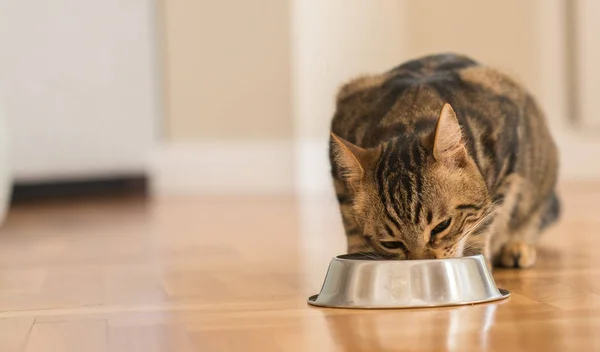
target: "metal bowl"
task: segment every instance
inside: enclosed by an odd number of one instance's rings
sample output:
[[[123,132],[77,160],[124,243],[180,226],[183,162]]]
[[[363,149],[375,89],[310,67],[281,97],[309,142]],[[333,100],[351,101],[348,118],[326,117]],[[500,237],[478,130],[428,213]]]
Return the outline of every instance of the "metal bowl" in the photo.
[[[315,306],[343,308],[409,308],[463,305],[489,302],[507,298],[509,294],[508,290],[498,289],[490,272],[485,259],[482,255],[466,257],[428,260],[374,260],[372,255],[366,254],[350,254],[337,256],[331,261],[320,293],[309,298],[308,303]]]

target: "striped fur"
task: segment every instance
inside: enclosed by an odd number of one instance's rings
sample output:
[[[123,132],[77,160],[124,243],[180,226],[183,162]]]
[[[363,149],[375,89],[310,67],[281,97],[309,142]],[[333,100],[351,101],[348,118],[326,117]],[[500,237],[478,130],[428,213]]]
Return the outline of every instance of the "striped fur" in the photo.
[[[542,113],[531,94],[505,75],[461,55],[443,54],[423,57],[403,64],[383,74],[358,78],[344,85],[339,91],[336,110],[331,126],[332,133],[330,155],[334,183],[348,240],[348,252],[374,251],[383,256],[397,256],[410,259],[450,257],[481,253],[506,266],[526,267],[535,263],[535,244],[539,233],[558,218],[559,202],[555,192],[558,164],[557,151]]]

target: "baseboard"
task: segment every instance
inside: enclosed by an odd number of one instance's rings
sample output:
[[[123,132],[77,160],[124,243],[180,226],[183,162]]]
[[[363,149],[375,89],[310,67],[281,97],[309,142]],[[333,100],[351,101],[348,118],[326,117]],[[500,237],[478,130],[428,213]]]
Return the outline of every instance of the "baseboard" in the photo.
[[[294,194],[303,197],[330,197],[334,195],[328,156],[328,140],[314,140],[288,141],[264,141],[167,144],[158,149],[150,162],[149,187],[151,194],[158,195],[290,195]],[[561,134],[556,138],[561,155],[561,163],[560,176],[562,181],[595,180],[600,179],[600,164],[596,160],[600,152],[600,143],[582,138],[574,134]]]
[[[149,164],[150,172],[150,191],[152,195],[232,195],[236,196],[255,195],[290,195],[294,193],[292,143],[288,141],[241,141],[234,142],[173,143],[160,146],[152,156]]]
[[[554,133],[557,145],[560,155],[560,169],[559,173],[561,181],[567,182],[597,180],[600,180],[600,162],[597,161],[600,156],[600,141],[593,135],[587,135],[583,132],[579,132],[566,129],[562,131]]]
[[[17,204],[31,202],[68,200],[101,198],[112,197],[129,197],[144,198],[147,194],[147,177],[143,174],[131,174],[106,177],[95,177],[72,179],[63,179],[32,182],[27,182],[19,181],[15,182],[12,188],[12,195],[11,200],[12,204]]]

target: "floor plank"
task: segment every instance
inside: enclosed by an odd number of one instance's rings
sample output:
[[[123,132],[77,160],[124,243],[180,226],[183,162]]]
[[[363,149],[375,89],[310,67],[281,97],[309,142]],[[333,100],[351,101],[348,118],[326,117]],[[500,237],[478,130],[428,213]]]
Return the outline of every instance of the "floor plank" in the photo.
[[[19,352],[23,350],[27,341],[30,332],[35,320],[35,317],[22,317],[20,318],[12,318],[0,319],[0,351],[11,352]]]
[[[79,320],[79,321],[44,323],[35,323],[29,337],[25,352],[79,352],[83,351],[90,352],[108,352],[108,338],[106,321],[100,320]]]

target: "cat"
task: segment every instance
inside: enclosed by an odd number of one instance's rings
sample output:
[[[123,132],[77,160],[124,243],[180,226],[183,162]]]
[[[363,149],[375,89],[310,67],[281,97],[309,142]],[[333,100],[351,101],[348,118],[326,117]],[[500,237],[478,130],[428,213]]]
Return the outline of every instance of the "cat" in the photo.
[[[530,267],[536,262],[536,244],[540,233],[559,219],[560,203],[556,190],[559,155],[543,114],[533,96],[504,73],[481,64],[466,56],[452,53],[422,56],[380,74],[355,78],[339,88],[335,113],[332,119],[329,154],[334,185],[348,242],[348,252],[373,252],[382,258],[413,259],[431,259],[483,254],[490,264],[520,268]]]

